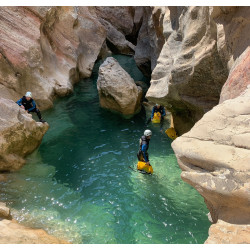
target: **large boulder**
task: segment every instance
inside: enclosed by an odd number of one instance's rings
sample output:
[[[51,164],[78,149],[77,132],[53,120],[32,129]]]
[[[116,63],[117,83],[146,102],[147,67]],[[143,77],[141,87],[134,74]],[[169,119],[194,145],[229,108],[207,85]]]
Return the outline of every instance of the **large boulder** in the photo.
[[[136,85],[134,81],[131,77],[119,64],[117,60],[109,56],[99,68],[99,73],[97,82],[97,86],[99,97],[101,107],[115,111],[116,111],[126,116],[130,116],[140,111],[142,94],[142,89]]]
[[[179,135],[186,132],[208,111],[218,104],[221,90],[235,61],[246,49],[250,42],[250,38],[247,34],[250,27],[250,7],[209,7],[203,6],[201,7],[169,7],[165,9],[165,14],[163,20],[163,32],[165,39],[164,44],[157,62],[158,62],[152,73],[151,84],[146,96],[150,100],[165,105],[173,113],[175,127]]]
[[[39,146],[46,131],[47,131],[50,126],[46,123],[37,122],[31,118],[33,116],[22,109],[13,101],[8,99],[0,98],[0,171],[14,171],[20,169],[24,165],[25,161],[25,157],[33,151]]]
[[[34,229],[26,227],[14,221],[4,219],[0,221],[0,244],[70,244],[67,241],[55,238],[56,237],[47,234],[44,230],[40,229]]]

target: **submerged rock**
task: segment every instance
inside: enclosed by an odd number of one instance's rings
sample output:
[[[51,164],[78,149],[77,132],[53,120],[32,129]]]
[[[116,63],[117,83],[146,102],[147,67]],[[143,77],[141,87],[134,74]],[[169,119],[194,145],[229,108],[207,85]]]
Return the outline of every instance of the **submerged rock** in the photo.
[[[10,214],[10,210],[6,205],[5,203],[1,202],[0,203],[0,218],[4,218],[9,219],[11,218]]]
[[[124,115],[132,115],[140,111],[141,107],[142,89],[136,85],[134,81],[130,76],[119,64],[116,59],[112,58],[113,57],[108,57],[103,64],[99,67],[99,74],[97,82],[97,86],[99,97],[101,107],[115,111],[116,111]]]
[[[25,157],[36,149],[40,144],[45,133],[50,126],[46,123],[37,122],[33,119],[31,114],[29,114],[18,106],[14,101],[8,99],[0,98],[0,171],[14,171],[20,169],[24,165],[25,161]]]

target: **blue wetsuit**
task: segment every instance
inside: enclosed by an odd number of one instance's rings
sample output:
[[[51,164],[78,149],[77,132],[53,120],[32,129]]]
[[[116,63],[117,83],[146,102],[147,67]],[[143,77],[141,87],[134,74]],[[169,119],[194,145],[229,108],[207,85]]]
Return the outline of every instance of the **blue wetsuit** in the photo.
[[[160,112],[161,114],[161,118],[164,118],[162,117],[166,115],[166,114],[165,110],[163,106],[160,106],[158,110],[157,106],[154,106],[152,110],[151,117],[152,120],[154,116],[155,111],[156,112]]]

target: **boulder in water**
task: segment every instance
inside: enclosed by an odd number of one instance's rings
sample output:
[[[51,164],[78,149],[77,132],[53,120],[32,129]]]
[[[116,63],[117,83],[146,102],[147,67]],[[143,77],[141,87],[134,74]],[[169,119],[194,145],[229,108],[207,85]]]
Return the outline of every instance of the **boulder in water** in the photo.
[[[101,107],[115,111],[129,116],[134,114],[140,111],[141,105],[142,91],[141,87],[136,86],[135,82],[131,77],[119,64],[116,59],[112,58],[113,57],[108,57],[103,64],[99,67],[99,74],[97,82],[97,87],[99,94],[100,103]]]

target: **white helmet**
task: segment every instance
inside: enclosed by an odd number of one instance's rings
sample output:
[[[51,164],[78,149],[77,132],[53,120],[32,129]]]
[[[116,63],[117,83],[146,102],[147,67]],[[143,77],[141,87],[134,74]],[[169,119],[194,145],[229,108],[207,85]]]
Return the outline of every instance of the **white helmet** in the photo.
[[[26,92],[25,97],[30,97],[31,98],[32,97],[32,93],[30,92]]]
[[[151,130],[145,130],[144,132],[144,136],[151,136],[152,134]]]

